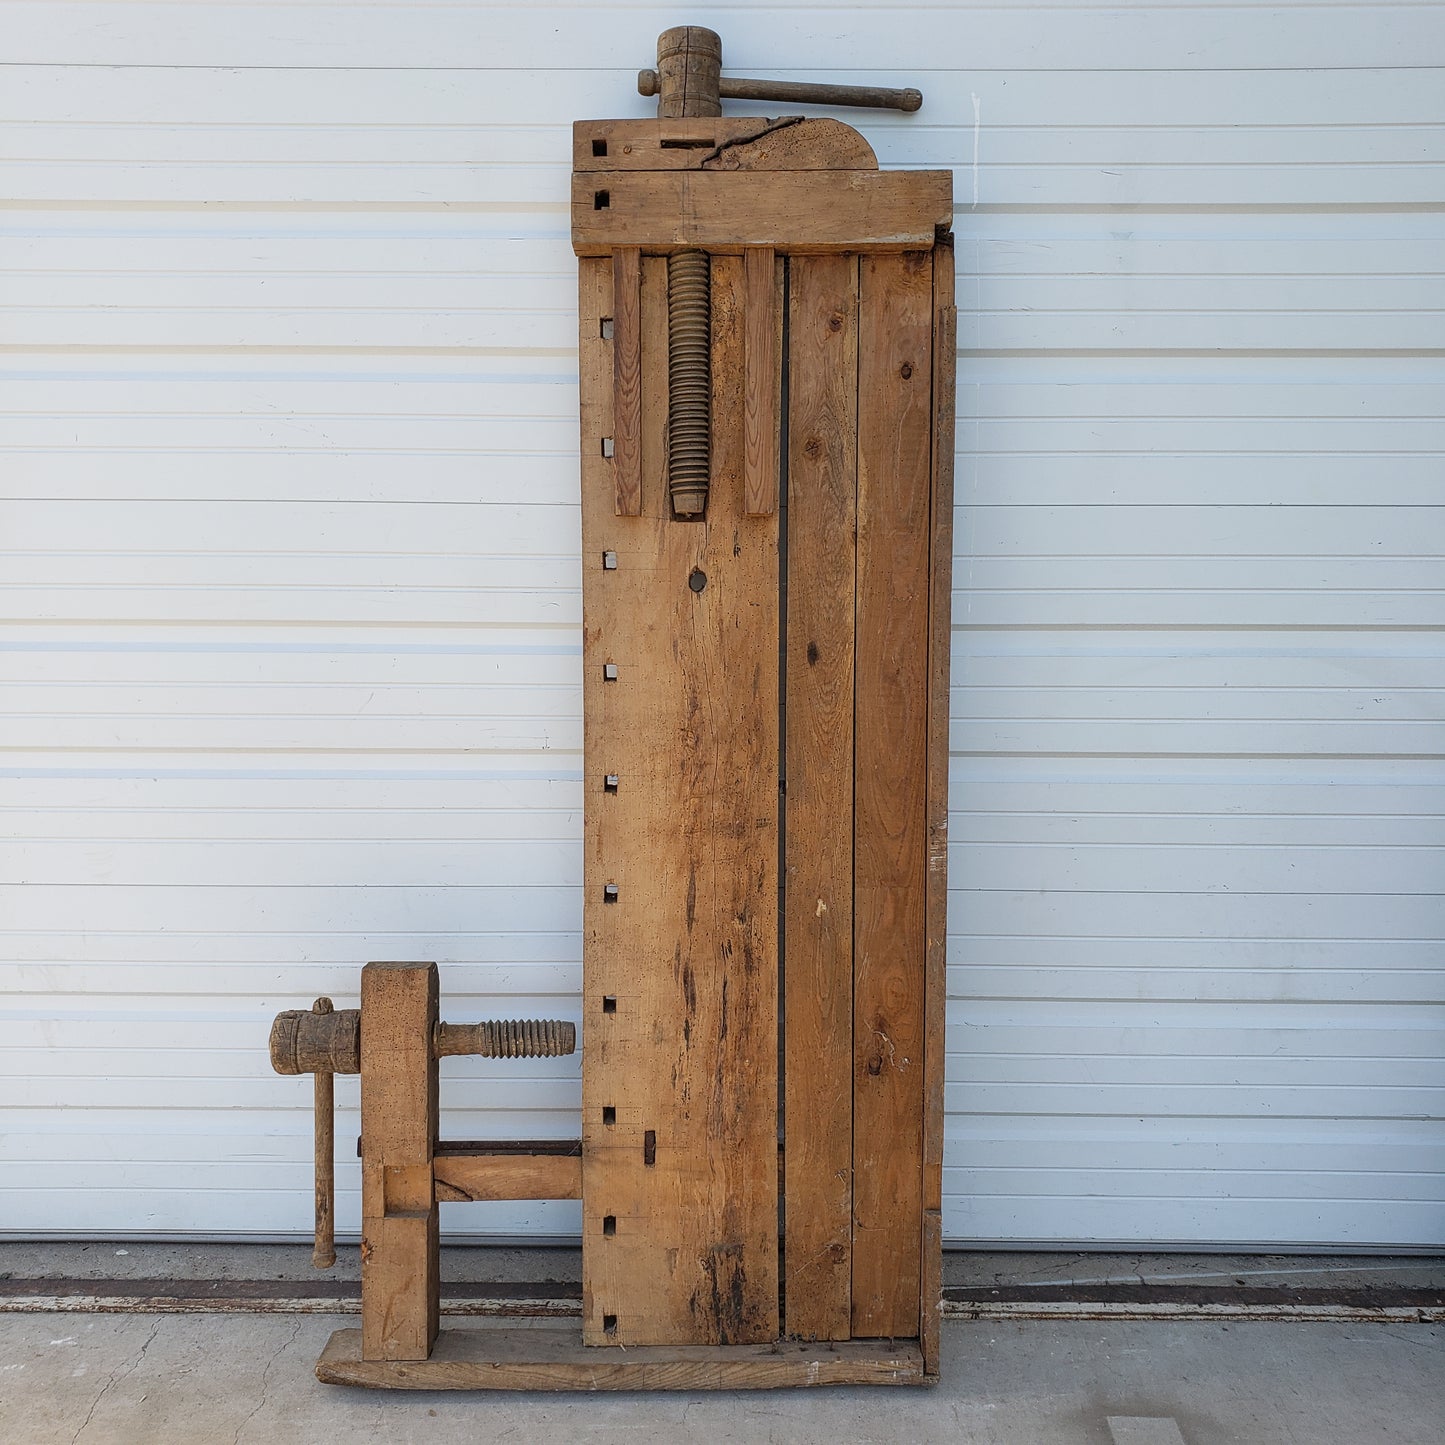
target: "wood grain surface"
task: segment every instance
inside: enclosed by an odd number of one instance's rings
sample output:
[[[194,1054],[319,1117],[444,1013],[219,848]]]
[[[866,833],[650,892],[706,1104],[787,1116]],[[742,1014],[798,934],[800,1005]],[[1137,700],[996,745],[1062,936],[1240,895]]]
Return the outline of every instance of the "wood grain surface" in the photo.
[[[607,1349],[584,1345],[575,1328],[546,1327],[445,1330],[430,1360],[416,1363],[371,1362],[361,1359],[357,1329],[336,1330],[317,1364],[316,1375],[323,1383],[397,1389],[505,1389],[573,1391],[763,1389],[835,1384],[909,1385],[922,1382],[922,1359],[916,1341],[865,1340],[825,1346],[794,1344]]]
[[[635,516],[641,512],[642,479],[641,290],[641,253],[636,247],[619,247],[613,256],[613,427],[614,510],[620,515]]]
[[[736,252],[750,246],[771,246],[791,254],[873,250],[899,252],[932,245],[936,228],[952,224],[951,173],[946,171],[839,171],[773,172],[593,172],[574,175],[572,190],[572,241],[578,256],[608,255],[616,245],[637,245],[647,252],[692,248]]]
[[[853,778],[855,532],[857,475],[858,259],[847,255],[789,260],[788,580],[787,589],[785,908],[785,1130],[786,1330],[799,1337],[837,1340],[849,1337],[852,1215]]]
[[[423,1360],[427,1356],[439,1326],[439,1236],[431,1157],[438,1137],[438,1067],[432,1053],[432,1035],[438,1016],[438,973],[435,963],[373,962],[363,967],[361,985],[361,1123],[363,1146],[362,1191],[362,1330],[367,1360]]]
[[[932,264],[927,251],[863,257],[860,264],[858,530],[855,780],[854,1118],[853,1335],[914,1335],[918,1328],[921,1245],[924,1036],[924,925],[927,767],[929,552],[932,399]]]
[[[713,265],[714,477],[706,521],[674,521],[663,484],[667,329],[647,319],[666,316],[666,260],[643,257],[643,505],[640,517],[617,517],[606,470],[589,459],[583,466],[585,833],[583,1131],[584,1333],[590,1344],[735,1343],[773,1339],[778,1324],[776,1132],[777,1070],[778,519],[743,516],[743,278],[740,258],[716,258]],[[590,429],[610,422],[610,356],[590,342],[609,304],[610,269],[581,268],[583,454]]]

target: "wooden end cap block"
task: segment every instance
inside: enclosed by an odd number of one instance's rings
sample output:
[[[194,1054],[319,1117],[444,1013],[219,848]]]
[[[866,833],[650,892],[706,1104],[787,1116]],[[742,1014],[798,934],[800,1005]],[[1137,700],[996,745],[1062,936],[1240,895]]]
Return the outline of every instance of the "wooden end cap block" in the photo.
[[[864,136],[836,118],[788,116],[779,118],[737,117],[581,121],[574,123],[573,171],[792,170],[877,170],[877,157]]]
[[[695,247],[723,253],[768,246],[785,253],[927,250],[952,220],[952,173],[947,171],[612,172],[574,173],[572,199],[573,245],[578,256],[604,256],[621,246],[637,246],[651,254]]]

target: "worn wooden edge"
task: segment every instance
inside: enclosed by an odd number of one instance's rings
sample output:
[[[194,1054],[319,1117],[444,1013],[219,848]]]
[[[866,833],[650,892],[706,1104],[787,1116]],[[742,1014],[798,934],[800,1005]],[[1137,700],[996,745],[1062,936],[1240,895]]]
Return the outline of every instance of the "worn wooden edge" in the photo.
[[[858,259],[846,255],[789,261],[788,547],[787,558],[784,918],[785,1251],[784,1322],[789,1335],[842,1341],[850,1335],[852,1223],[853,820],[857,481]]]
[[[620,172],[574,173],[572,184],[572,240],[579,257],[606,256],[619,246],[635,246],[652,255],[681,249],[704,248],[717,253],[738,253],[750,247],[772,247],[782,254],[927,250],[952,221],[952,174],[947,171]]]
[[[334,1331],[317,1363],[316,1376],[323,1383],[381,1389],[426,1390],[535,1390],[566,1391],[770,1389],[828,1385],[919,1385],[927,1383],[918,1341],[855,1340],[830,1344],[783,1342],[759,1345],[645,1346],[620,1347],[583,1345],[579,1328],[535,1326],[517,1329],[447,1329],[438,1335],[430,1358],[420,1361],[362,1360],[360,1332],[353,1328]]]
[[[923,1210],[922,1168],[926,1096],[919,1055],[926,1055],[926,887],[929,669],[928,636],[932,444],[933,266],[928,252],[866,258],[860,263],[858,466],[854,745],[854,1049],[852,1333],[859,1336],[914,1335],[919,1330]]]
[[[790,115],[771,118],[758,116],[627,120],[607,119],[574,122],[573,131],[573,169],[578,172],[698,170],[702,169],[877,170],[876,153],[862,134],[837,118]]]
[[[425,1355],[439,1328],[440,1280],[438,1214],[431,1152],[438,1136],[439,1078],[433,1043],[439,1008],[439,973],[435,962],[373,961],[364,966],[361,979],[362,1267],[362,1322],[367,1354],[417,1359]]]
[[[751,516],[769,516],[777,510],[779,473],[778,448],[779,407],[778,403],[779,381],[777,335],[778,313],[774,251],[770,248],[749,248],[744,254],[743,304],[744,314],[744,514]]]
[[[927,729],[927,874],[925,889],[924,1115],[922,1148],[924,1228],[920,1298],[920,1333],[927,1374],[936,1379],[939,1369],[939,1317],[941,1293],[941,1232],[946,1004],[946,953],[948,874],[948,800],[952,567],[957,343],[953,236],[940,237],[934,251],[933,420],[931,479],[928,718]]]
[[[581,1198],[581,1156],[552,1153],[533,1155],[513,1154],[451,1155],[433,1158],[433,1171],[438,1199],[446,1202],[573,1199]]]

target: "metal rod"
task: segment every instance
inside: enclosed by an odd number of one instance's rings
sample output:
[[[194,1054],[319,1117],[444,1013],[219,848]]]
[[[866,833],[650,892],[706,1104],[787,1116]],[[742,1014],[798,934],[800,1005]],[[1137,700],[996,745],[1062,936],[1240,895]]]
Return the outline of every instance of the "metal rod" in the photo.
[[[892,109],[911,113],[920,109],[923,99],[921,91],[914,88],[895,88],[818,83],[760,80],[735,77],[721,77],[719,81],[720,98],[820,105]],[[638,77],[638,91],[643,96],[659,95],[662,81],[657,70],[640,70]]]

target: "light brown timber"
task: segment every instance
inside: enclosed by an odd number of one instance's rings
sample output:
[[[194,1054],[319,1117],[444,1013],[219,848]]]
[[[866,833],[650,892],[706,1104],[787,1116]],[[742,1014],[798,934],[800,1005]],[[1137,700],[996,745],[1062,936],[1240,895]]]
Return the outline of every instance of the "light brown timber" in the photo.
[[[852,1334],[856,1336],[915,1336],[920,1317],[924,1076],[924,997],[929,581],[933,313],[931,252],[915,251],[898,255],[862,257],[860,268],[855,804],[854,1091],[854,1216]]]
[[[775,252],[770,248],[751,248],[744,253],[745,376],[743,389],[745,426],[744,453],[744,512],[751,516],[766,516],[776,511],[778,498],[778,412],[779,408],[778,321],[775,279]]]
[[[368,1360],[421,1360],[426,1358],[439,1326],[439,1274],[438,1219],[431,1161],[438,1134],[438,1068],[431,1049],[438,1012],[438,977],[435,963],[373,963],[363,968],[361,988],[361,1046],[363,1066],[361,1093],[362,1167],[362,1352]]]
[[[326,1383],[392,1389],[485,1389],[570,1391],[759,1389],[838,1384],[916,1385],[923,1381],[922,1357],[916,1341],[861,1340],[823,1346],[785,1342],[777,1344],[602,1348],[583,1344],[575,1328],[535,1327],[443,1330],[431,1359],[418,1363],[376,1363],[360,1359],[358,1330],[339,1329],[331,1337],[316,1366],[317,1378]]]
[[[835,119],[790,116],[771,119],[760,117],[723,117],[703,119],[577,121],[573,130],[573,169],[578,172],[737,169],[799,170],[877,170],[876,154],[861,133]]]
[[[642,477],[641,433],[642,421],[641,370],[641,253],[635,246],[620,247],[613,253],[613,385],[614,389],[613,432],[614,511],[620,515],[635,516],[641,513]]]
[[[581,263],[583,469],[585,846],[583,1130],[584,1336],[590,1344],[739,1343],[772,1340],[777,1334],[776,1054],[777,1026],[777,520],[742,516],[742,261],[716,257],[713,266],[713,482],[705,522],[673,521],[665,488],[666,327],[649,323],[642,329],[643,503],[637,518],[614,514],[610,475],[588,458],[587,436],[612,420],[611,358],[589,341],[612,299],[610,266]],[[643,256],[643,318],[666,316],[666,259]]]
[[[941,1284],[941,1226],[944,1107],[948,861],[948,801],[952,562],[957,341],[953,237],[941,238],[933,253],[933,434],[930,539],[929,660],[927,820],[927,871],[925,889],[926,954],[925,959],[923,1167],[922,1184],[925,1223],[920,1298],[920,1337],[928,1376],[937,1378]]]
[[[857,479],[858,257],[793,257],[789,262],[788,573],[786,715],[785,940],[785,1331],[797,1337],[836,1340],[849,1338],[852,1216],[853,766],[855,533]]]
[[[749,246],[769,246],[790,254],[875,250],[905,251],[931,247],[937,228],[952,223],[951,173],[946,171],[614,172],[576,173],[572,193],[572,232],[574,251],[580,256],[606,255],[620,245],[634,245],[649,253],[689,248],[736,253]]]
[[[581,1198],[581,1155],[498,1153],[493,1155],[439,1156],[433,1160],[433,1170],[439,1201],[541,1200]]]

